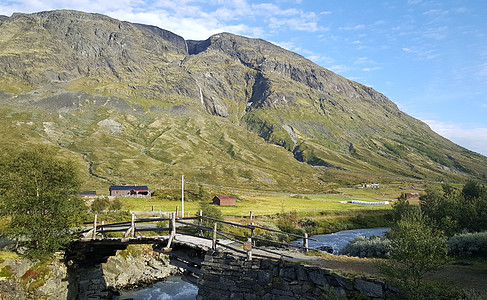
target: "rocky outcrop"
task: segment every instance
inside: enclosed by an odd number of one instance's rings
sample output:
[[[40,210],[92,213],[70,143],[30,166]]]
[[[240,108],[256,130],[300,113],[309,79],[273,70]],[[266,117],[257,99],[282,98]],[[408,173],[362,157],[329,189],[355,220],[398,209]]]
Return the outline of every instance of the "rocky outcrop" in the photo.
[[[0,266],[0,299],[44,299],[53,300],[76,299],[109,299],[117,290],[128,289],[147,285],[164,279],[171,275],[178,274],[178,269],[169,265],[169,259],[165,255],[154,252],[146,246],[132,246],[127,250],[119,251],[116,256],[110,257],[106,263],[86,266],[78,266],[74,269],[65,265],[61,254],[56,258],[48,262],[40,262],[18,257],[5,259]]]
[[[116,290],[127,289],[143,286],[162,280],[170,276],[179,274],[179,270],[175,267],[170,265],[168,256],[159,254],[155,252],[146,252],[142,255],[130,255],[120,254],[110,257],[107,262],[103,266],[103,271],[107,286]]]
[[[68,295],[68,289],[67,270],[66,266],[62,263],[60,258],[55,259],[48,262],[43,262],[33,261],[23,258],[18,257],[14,258],[7,258],[0,266],[5,271],[1,273],[6,277],[0,277],[0,299],[39,299],[62,300],[67,299]]]

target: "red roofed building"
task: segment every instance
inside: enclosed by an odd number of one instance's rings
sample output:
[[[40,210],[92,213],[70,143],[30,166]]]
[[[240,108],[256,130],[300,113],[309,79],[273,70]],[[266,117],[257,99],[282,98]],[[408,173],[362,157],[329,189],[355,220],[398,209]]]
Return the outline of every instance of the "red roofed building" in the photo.
[[[406,199],[419,198],[419,194],[417,193],[405,193],[405,195]]]
[[[218,205],[221,206],[236,206],[236,197],[232,196],[215,196],[213,199],[213,203]]]

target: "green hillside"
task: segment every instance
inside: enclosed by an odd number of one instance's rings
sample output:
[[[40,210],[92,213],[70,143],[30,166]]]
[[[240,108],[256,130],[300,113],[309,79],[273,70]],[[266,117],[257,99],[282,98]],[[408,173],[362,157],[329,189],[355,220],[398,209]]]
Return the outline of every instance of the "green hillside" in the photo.
[[[110,184],[147,184],[152,189],[177,186],[183,173],[191,184],[208,184],[254,189],[303,192],[325,191],[334,187],[334,182],[357,183],[370,181],[421,180],[459,182],[472,178],[485,181],[487,158],[456,145],[435,133],[425,124],[400,111],[394,103],[373,89],[335,74],[298,55],[267,42],[226,33],[215,35],[204,41],[188,41],[168,31],[150,26],[119,21],[105,16],[72,11],[54,11],[32,14],[15,14],[11,17],[0,17],[0,133],[4,143],[22,147],[45,142],[59,148],[62,155],[71,157],[79,163],[86,181],[84,188],[105,191]]]

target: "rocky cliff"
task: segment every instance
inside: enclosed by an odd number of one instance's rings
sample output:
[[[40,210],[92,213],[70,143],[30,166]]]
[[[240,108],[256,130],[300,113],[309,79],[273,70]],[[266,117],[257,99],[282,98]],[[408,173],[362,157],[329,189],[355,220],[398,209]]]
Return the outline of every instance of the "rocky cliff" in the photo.
[[[357,182],[382,178],[409,178],[435,180],[462,181],[468,178],[484,179],[487,172],[487,158],[460,147],[431,131],[428,126],[400,111],[394,103],[373,89],[342,77],[296,54],[265,41],[225,33],[217,34],[203,41],[187,41],[173,33],[157,27],[120,21],[102,15],[71,11],[52,11],[33,14],[17,14],[0,18],[0,89],[2,138],[9,143],[20,144],[31,142],[54,144],[82,165],[87,185],[105,188],[108,183],[139,183],[160,185],[161,178],[167,185],[176,184],[181,172],[201,183],[284,190],[292,186],[303,191],[315,191],[322,188],[321,184],[340,178],[348,182]]]

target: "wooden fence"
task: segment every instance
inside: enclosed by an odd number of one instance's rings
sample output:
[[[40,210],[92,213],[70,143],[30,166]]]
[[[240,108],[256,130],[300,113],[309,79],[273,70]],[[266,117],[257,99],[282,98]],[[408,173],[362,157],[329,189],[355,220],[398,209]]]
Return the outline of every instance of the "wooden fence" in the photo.
[[[91,239],[106,238],[108,233],[119,232],[124,232],[123,238],[133,238],[137,235],[142,236],[141,232],[147,231],[158,232],[167,232],[169,236],[166,251],[170,251],[174,239],[176,234],[180,234],[197,237],[203,239],[211,240],[211,247],[214,251],[219,246],[229,249],[238,253],[246,255],[247,259],[251,260],[253,255],[268,257],[268,256],[256,253],[254,249],[282,257],[292,257],[260,245],[273,245],[277,248],[283,248],[287,250],[293,248],[306,252],[310,250],[309,245],[309,240],[314,240],[309,238],[307,232],[303,236],[272,229],[256,225],[252,222],[246,225],[225,221],[204,216],[200,210],[198,216],[190,217],[177,217],[177,213],[172,213],[169,218],[154,217],[146,218],[137,218],[133,213],[130,222],[122,222],[109,224],[99,223],[95,214],[95,216],[92,228],[87,229],[82,232],[84,239]],[[260,237],[255,234],[256,229],[266,232],[271,232],[295,238],[302,238],[304,242],[300,245]],[[218,224],[223,224],[227,226],[232,226],[246,230],[247,234],[245,236],[218,229]],[[236,246],[221,242],[217,237],[222,237],[226,240],[232,241]],[[206,226],[202,223],[213,223],[213,226]],[[210,233],[205,235],[205,231]],[[205,222],[202,220],[209,220]]]

